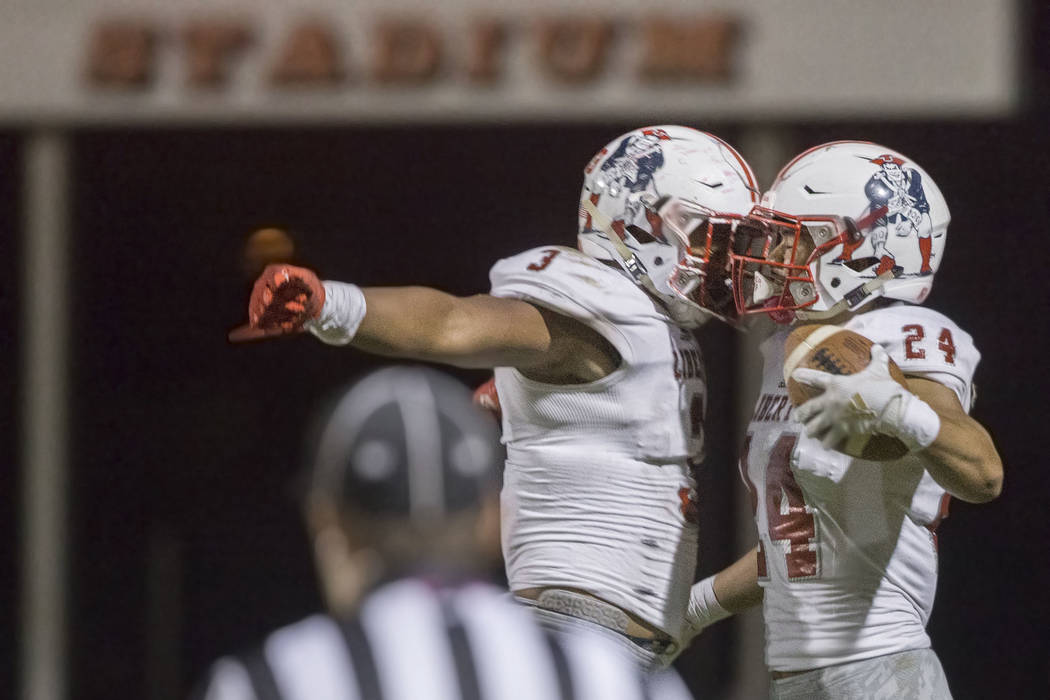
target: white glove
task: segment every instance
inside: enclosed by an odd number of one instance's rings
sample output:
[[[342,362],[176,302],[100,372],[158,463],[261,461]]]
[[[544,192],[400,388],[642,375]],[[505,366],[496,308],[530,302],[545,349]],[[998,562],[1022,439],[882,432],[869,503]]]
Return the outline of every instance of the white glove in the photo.
[[[836,375],[808,368],[799,368],[792,373],[791,378],[808,386],[823,389],[823,393],[805,402],[795,410],[795,417],[804,427],[807,435],[820,441],[827,449],[834,449],[850,438],[862,435],[883,434],[899,438],[912,452],[927,447],[936,439],[940,429],[940,418],[931,407],[892,378],[889,372],[889,357],[883,348],[876,344],[871,348],[871,362],[863,371],[850,375]]]

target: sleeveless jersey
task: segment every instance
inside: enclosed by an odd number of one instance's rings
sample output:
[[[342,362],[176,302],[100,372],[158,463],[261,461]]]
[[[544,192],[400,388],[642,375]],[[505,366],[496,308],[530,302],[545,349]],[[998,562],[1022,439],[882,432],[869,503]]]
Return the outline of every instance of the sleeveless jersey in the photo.
[[[620,354],[621,366],[599,381],[575,385],[552,385],[530,380],[513,368],[495,368],[495,379],[503,415],[503,440],[507,447],[507,465],[502,500],[504,553],[511,590],[556,586],[578,588],[624,609],[678,639],[694,573],[697,545],[691,462],[702,457],[702,418],[706,402],[706,384],[699,346],[692,334],[677,327],[660,307],[622,272],[568,247],[537,248],[498,262],[490,272],[493,296],[518,298],[582,322],[608,340]]]
[[[816,668],[930,646],[925,627],[932,609],[937,577],[936,526],[946,513],[947,496],[914,455],[891,462],[869,462],[829,450],[805,435],[801,424],[793,420],[783,378],[783,349],[789,328],[766,340],[762,347],[765,365],[761,392],[741,457],[741,470],[752,499],[759,536],[759,583],[765,588],[766,660],[770,670],[786,671]],[[970,336],[943,315],[929,309],[908,305],[898,305],[860,314],[843,325],[881,345],[906,374],[934,380],[953,389],[968,412],[972,394],[972,376],[980,357]]]

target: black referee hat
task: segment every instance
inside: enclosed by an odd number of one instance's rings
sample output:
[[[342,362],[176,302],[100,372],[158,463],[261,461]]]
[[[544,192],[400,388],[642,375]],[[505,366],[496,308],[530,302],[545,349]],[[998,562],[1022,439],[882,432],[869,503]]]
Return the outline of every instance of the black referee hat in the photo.
[[[482,492],[495,486],[503,462],[495,419],[474,405],[471,393],[464,384],[434,369],[416,366],[393,366],[377,370],[363,377],[338,399],[333,409],[323,416],[315,447],[309,449],[311,489],[352,510],[369,514],[402,516],[414,520],[436,520],[448,513],[479,505]]]

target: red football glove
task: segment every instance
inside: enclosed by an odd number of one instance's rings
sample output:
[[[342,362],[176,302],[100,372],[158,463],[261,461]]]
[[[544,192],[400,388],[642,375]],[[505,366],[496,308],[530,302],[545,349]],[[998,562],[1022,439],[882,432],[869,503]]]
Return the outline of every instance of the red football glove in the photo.
[[[266,267],[254,284],[248,307],[249,322],[231,331],[228,338],[232,343],[303,332],[306,321],[319,317],[325,301],[325,291],[320,279],[312,270],[285,264],[271,264]]]
[[[497,419],[500,419],[502,412],[498,394],[496,389],[494,377],[493,377],[475,389],[473,396],[473,403],[481,408],[494,414]]]

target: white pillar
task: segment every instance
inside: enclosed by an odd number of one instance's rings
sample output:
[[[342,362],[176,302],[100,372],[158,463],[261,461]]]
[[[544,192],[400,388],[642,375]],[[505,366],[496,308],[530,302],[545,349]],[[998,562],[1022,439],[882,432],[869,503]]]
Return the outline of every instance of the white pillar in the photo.
[[[24,151],[22,356],[22,495],[21,626],[20,691],[22,700],[64,700],[67,696],[67,578],[68,344],[69,340],[68,289],[69,230],[67,193],[68,187],[68,142],[65,134],[53,131],[38,131],[27,137]]]

